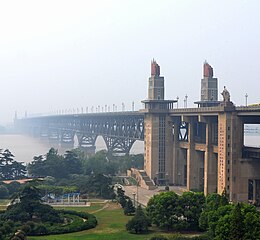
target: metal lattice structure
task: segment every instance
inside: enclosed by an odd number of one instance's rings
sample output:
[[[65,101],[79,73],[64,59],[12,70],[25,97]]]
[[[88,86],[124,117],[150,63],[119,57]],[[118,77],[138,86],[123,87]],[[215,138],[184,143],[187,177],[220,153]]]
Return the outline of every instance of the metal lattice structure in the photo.
[[[79,145],[84,148],[93,147],[98,136],[102,136],[106,144],[108,151],[116,153],[128,153],[136,140],[144,140],[144,115],[139,112],[121,112],[119,113],[106,113],[88,114],[66,115],[47,116],[28,118],[16,120],[16,127],[24,132],[30,133],[36,136],[40,136],[44,135],[50,139],[57,140],[63,143],[68,143],[73,142],[74,137],[77,136]]]

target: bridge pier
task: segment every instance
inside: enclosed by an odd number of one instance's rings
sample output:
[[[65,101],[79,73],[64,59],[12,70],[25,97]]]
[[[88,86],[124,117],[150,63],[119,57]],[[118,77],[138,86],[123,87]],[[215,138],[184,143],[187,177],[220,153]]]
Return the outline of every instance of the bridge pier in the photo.
[[[198,160],[199,162],[197,151],[195,151],[194,132],[194,128],[195,120],[192,118],[190,118],[185,121],[188,122],[188,140],[187,159],[187,188],[188,190],[192,190],[199,189],[199,176],[198,172],[199,166]]]
[[[215,120],[211,118],[205,118],[203,119],[206,124],[206,146],[204,160],[204,194],[206,195],[210,193],[215,193],[217,190],[217,159],[216,154],[213,153],[213,143],[212,141],[214,132],[212,131],[213,127],[213,123],[211,123]]]

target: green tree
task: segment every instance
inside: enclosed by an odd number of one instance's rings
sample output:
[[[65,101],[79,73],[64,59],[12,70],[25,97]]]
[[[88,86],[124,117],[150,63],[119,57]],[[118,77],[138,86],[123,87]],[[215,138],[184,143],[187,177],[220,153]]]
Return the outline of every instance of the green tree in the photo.
[[[26,174],[26,168],[23,164],[22,162],[18,162],[14,160],[14,156],[7,148],[4,152],[0,151],[0,175],[1,179],[7,180],[8,179],[17,179],[24,178]]]
[[[136,210],[136,214],[135,215],[126,225],[127,232],[128,231],[133,232],[137,234],[137,233],[141,233],[149,231],[148,230],[148,226],[150,225],[150,221],[148,217],[145,214],[143,210],[140,205],[139,205]]]
[[[21,179],[25,177],[26,177],[27,169],[26,171],[26,166],[22,164],[24,163],[21,162],[13,161],[12,165],[11,166],[13,174],[13,179]]]
[[[179,226],[180,229],[199,230],[199,220],[202,210],[203,207],[205,203],[205,198],[203,193],[184,192],[182,196],[179,197],[179,206],[181,206],[181,208],[180,212],[182,216]]]
[[[243,239],[245,227],[244,229],[244,217],[242,214],[241,210],[241,206],[238,202],[235,206],[235,207],[231,214],[230,229],[230,240],[238,240]]]
[[[43,176],[47,176],[48,174],[46,162],[44,161],[44,157],[41,155],[37,156],[34,156],[32,162],[28,164],[28,171],[29,175],[36,176],[36,177]]]
[[[78,155],[77,152],[73,151],[66,151],[64,161],[64,166],[67,171],[68,174],[79,174],[83,172],[82,163],[80,160]]]
[[[153,223],[160,227],[165,228],[169,230],[173,228],[178,222],[181,217],[181,209],[179,205],[179,199],[177,194],[173,192],[169,191],[170,192],[164,192],[154,196],[149,200],[147,207],[147,211],[148,215]]]
[[[12,162],[13,164],[14,159],[14,155],[7,149],[3,151],[5,152],[1,152],[0,163],[0,168],[1,178],[6,180],[7,179],[13,179]]]
[[[200,215],[199,222],[199,226],[202,230],[206,231],[209,227],[209,217],[214,218],[215,215],[216,217],[215,210],[216,212],[218,208],[222,206],[228,205],[228,201],[224,193],[221,195],[214,193],[212,194],[207,195],[205,203],[203,209],[202,213]]]
[[[14,221],[18,221],[25,222],[35,219],[40,220],[44,222],[50,221],[48,222],[62,222],[58,214],[51,206],[41,203],[41,197],[40,192],[36,186],[36,182],[30,182],[25,185],[13,198],[11,204],[7,207],[7,211],[3,215],[3,219],[9,219]]]
[[[244,236],[243,240],[256,240],[260,239],[260,214],[258,211],[254,210],[249,212],[243,211],[245,212],[244,221],[244,227],[245,231],[244,232]]]
[[[135,213],[135,207],[134,207],[132,202],[130,198],[128,198],[125,205],[124,210],[124,214],[127,215],[131,215]]]

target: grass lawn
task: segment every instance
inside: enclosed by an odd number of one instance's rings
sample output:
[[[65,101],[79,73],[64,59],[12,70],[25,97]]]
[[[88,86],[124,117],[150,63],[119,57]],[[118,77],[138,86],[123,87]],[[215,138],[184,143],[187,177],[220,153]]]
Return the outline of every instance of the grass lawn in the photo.
[[[134,234],[129,234],[125,229],[125,225],[131,217],[125,216],[121,207],[115,203],[110,203],[104,204],[92,204],[91,207],[66,207],[66,209],[74,210],[79,211],[87,211],[94,214],[97,218],[98,224],[96,228],[88,230],[75,233],[64,234],[60,235],[55,235],[39,237],[28,237],[29,240],[60,240],[91,239],[95,240],[100,239],[100,240],[111,239],[120,240],[124,239],[128,240],[135,239],[149,239],[153,234],[138,235]]]
[[[121,207],[115,203],[108,202],[110,203],[99,203],[93,204],[89,207],[65,207],[66,209],[78,211],[86,211],[93,214],[97,217],[98,223],[97,227],[93,229],[88,230],[79,232],[66,234],[45,236],[35,237],[28,237],[28,240],[81,240],[85,239],[94,240],[132,240],[137,239],[148,240],[154,235],[160,234],[164,232],[151,231],[147,234],[131,234],[126,231],[125,224],[132,218],[124,215]],[[58,210],[64,207],[57,207]],[[167,234],[163,233],[166,235],[170,235],[169,233]]]

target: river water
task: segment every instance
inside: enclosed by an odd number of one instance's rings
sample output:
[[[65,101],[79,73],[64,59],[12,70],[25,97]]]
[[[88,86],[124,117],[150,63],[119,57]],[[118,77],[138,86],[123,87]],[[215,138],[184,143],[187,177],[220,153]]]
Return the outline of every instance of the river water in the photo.
[[[34,156],[45,155],[48,151],[53,146],[46,142],[41,141],[40,139],[34,138],[28,136],[20,135],[0,135],[0,149],[8,149],[12,152],[15,157],[15,160],[27,163],[32,161]],[[244,137],[246,146],[260,147],[260,135],[245,135]],[[131,154],[135,154],[144,153],[144,145],[142,141],[136,141],[133,146],[130,152]],[[103,149],[107,149],[105,143],[102,137],[98,137],[96,144],[96,152]],[[64,149],[60,147],[54,147],[54,148],[58,149],[59,153],[61,154],[65,153],[65,151],[70,149]],[[77,146],[77,142],[75,142],[75,147]]]
[[[14,160],[28,163],[32,161],[34,156],[44,155],[48,152],[51,147],[58,149],[59,154],[64,154],[66,150],[71,150],[69,149],[65,149],[58,146],[53,146],[45,141],[45,142],[37,138],[33,138],[28,136],[20,135],[0,135],[0,149],[9,149],[15,157]],[[144,145],[142,141],[136,141],[132,147],[130,154],[138,154],[144,152]],[[106,149],[106,145],[102,137],[98,137],[96,143],[96,151]],[[77,147],[77,142],[75,142],[75,147]]]

